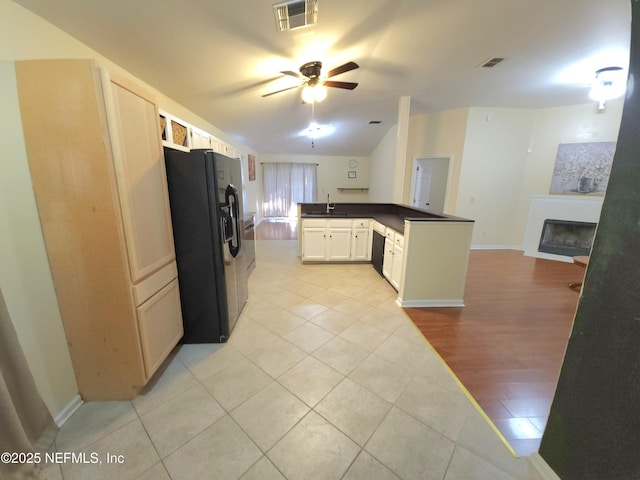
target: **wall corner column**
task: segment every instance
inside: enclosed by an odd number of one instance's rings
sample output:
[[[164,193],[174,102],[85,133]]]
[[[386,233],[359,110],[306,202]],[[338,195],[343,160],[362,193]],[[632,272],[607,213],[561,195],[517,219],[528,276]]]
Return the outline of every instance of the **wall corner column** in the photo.
[[[411,96],[403,96],[399,98],[398,119],[398,123],[394,164],[394,176],[393,199],[394,203],[402,204],[403,200],[405,169],[409,129],[410,106],[411,100]]]

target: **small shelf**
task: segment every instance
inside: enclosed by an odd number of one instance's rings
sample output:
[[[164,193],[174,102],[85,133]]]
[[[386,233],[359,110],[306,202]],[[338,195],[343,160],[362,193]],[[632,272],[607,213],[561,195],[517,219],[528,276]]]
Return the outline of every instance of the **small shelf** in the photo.
[[[357,192],[364,193],[368,192],[369,188],[367,187],[337,187],[337,190],[342,193],[345,192]]]

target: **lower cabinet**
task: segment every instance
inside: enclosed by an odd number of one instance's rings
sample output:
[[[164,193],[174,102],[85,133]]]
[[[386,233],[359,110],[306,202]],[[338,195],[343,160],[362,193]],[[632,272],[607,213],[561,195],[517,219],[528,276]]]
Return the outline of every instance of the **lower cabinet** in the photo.
[[[326,259],[329,261],[351,261],[351,250],[352,230],[351,225],[347,226],[331,226],[331,221],[330,219],[327,231],[328,238],[327,243]]]
[[[136,309],[144,367],[148,379],[154,373],[183,335],[182,321],[178,283],[176,278]]]
[[[302,261],[332,261],[336,262],[357,261],[367,261],[371,259],[371,235],[368,219],[302,219]]]
[[[385,241],[384,256],[382,272],[384,277],[388,280],[395,289],[399,290],[403,272],[404,240],[404,236],[396,232],[390,231],[387,228],[387,233]]]

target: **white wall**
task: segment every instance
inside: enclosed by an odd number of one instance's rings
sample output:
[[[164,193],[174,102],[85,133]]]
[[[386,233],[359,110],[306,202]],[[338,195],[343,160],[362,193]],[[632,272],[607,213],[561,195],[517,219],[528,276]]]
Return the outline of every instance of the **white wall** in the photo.
[[[515,247],[520,242],[514,228],[518,199],[521,191],[535,111],[526,109],[470,108],[461,171],[456,214],[463,217],[475,220],[472,245]]]
[[[548,195],[559,143],[616,141],[621,118],[623,99],[608,102],[605,112],[597,112],[593,102],[577,105],[545,109],[468,108],[411,117],[405,186],[405,203],[409,203],[413,159],[426,156],[451,156],[453,164],[445,205],[445,213],[475,219],[473,245],[482,248],[522,248],[530,200],[534,195]]]
[[[410,204],[410,193],[413,159],[428,157],[449,157],[451,164],[451,174],[448,181],[444,212],[455,216],[465,139],[467,132],[468,109],[457,109],[428,115],[419,115],[410,117],[409,137],[407,152],[407,159],[405,173],[405,182],[404,203]]]
[[[392,203],[394,191],[395,154],[396,146],[397,125],[393,125],[379,143],[371,154],[370,159],[370,180],[369,201],[373,203]]]
[[[0,253],[0,286],[26,358],[39,391],[51,413],[56,417],[77,395],[77,388],[49,266],[26,158],[26,152],[20,120],[13,62],[0,61],[0,105],[0,150],[2,154],[0,162]]]
[[[525,225],[532,196],[549,194],[558,147],[562,143],[572,143],[616,141],[621,120],[624,100],[620,99],[607,102],[607,106],[604,112],[597,112],[594,102],[577,105],[536,110],[530,144],[531,152],[527,157],[521,191],[518,199],[518,208],[515,216],[516,230],[520,236],[516,240],[519,245],[523,243]]]

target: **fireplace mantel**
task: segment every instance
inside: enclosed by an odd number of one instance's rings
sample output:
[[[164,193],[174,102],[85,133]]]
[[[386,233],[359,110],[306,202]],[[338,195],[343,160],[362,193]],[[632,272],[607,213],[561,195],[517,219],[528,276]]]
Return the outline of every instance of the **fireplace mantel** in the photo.
[[[581,222],[598,222],[603,201],[603,197],[564,195],[531,196],[531,198],[523,242],[523,249],[526,256],[550,259],[568,262],[572,262],[572,257],[540,252],[538,248],[545,219],[554,219]]]

